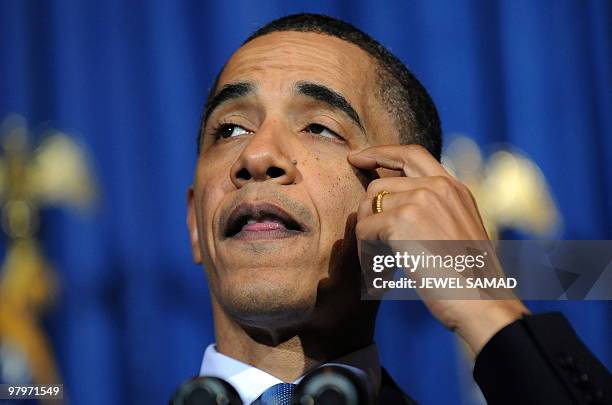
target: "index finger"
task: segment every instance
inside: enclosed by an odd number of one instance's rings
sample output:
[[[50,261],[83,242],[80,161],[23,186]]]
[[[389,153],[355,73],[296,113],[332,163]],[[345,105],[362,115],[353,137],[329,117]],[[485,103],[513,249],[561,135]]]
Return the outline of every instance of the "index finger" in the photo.
[[[449,176],[449,174],[444,168],[424,147],[414,144],[408,145],[391,145],[373,146],[365,149],[359,152],[348,155],[348,162],[361,169],[369,169],[384,168],[392,170],[402,171],[407,176],[412,177],[435,176]]]

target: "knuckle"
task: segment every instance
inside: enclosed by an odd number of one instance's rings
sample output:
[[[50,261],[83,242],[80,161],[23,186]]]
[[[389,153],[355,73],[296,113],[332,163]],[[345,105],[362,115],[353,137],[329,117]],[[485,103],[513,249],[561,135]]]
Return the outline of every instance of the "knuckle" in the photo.
[[[362,198],[358,206],[358,210],[362,210],[364,208],[369,205],[371,206],[371,199],[367,198]]]
[[[397,240],[401,239],[399,235],[399,234],[395,228],[387,227],[381,231],[381,239],[386,240]]]
[[[356,225],[355,228],[355,233],[358,240],[363,240],[368,238],[369,226],[367,221],[359,220]]]
[[[370,183],[367,188],[366,194],[368,198],[373,198],[378,192],[383,190],[384,188],[384,179],[375,179],[370,182]]]
[[[385,191],[392,192],[400,186],[400,178],[392,177],[394,178],[381,178],[373,180],[368,186],[366,192],[366,197],[370,200],[375,197],[378,192]]]
[[[468,186],[465,184],[461,182],[457,181],[456,184],[457,189],[463,193],[464,193],[471,196],[472,194],[472,193]]]
[[[417,144],[408,144],[404,146],[407,150],[408,151],[412,153],[421,153],[427,150],[421,145]]]
[[[418,210],[417,206],[410,204],[406,204],[399,208],[398,212],[399,214],[400,219],[406,222],[411,222],[416,218],[418,214]]]
[[[416,188],[412,193],[412,197],[418,201],[421,202],[426,202],[435,197],[435,194],[431,189],[424,187],[420,188]]]
[[[439,195],[447,198],[451,197],[455,194],[457,190],[457,186],[456,182],[452,179],[448,177],[442,176],[436,176],[434,182],[434,186]]]
[[[434,176],[433,179],[434,185],[439,189],[452,188],[454,182],[449,177],[443,176]]]
[[[462,195],[466,195],[470,194],[470,192],[469,188],[465,184],[458,180],[454,180],[453,183],[453,188],[457,193]]]
[[[357,214],[358,212],[358,218],[361,218],[367,216],[367,212],[368,214],[372,209],[372,201],[369,199],[363,199],[359,204]]]

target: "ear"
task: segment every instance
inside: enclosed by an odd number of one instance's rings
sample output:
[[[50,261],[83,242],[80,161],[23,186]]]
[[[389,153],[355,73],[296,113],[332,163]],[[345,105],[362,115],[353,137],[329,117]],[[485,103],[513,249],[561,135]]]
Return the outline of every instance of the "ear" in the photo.
[[[186,220],[190,238],[193,259],[195,264],[202,264],[202,257],[200,245],[199,234],[197,223],[196,209],[194,199],[194,193],[193,186],[190,186],[187,192],[187,216]]]

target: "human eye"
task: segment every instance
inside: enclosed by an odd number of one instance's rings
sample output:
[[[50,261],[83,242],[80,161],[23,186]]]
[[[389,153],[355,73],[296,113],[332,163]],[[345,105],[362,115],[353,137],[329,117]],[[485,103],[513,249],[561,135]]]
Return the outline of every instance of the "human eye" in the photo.
[[[213,132],[215,140],[231,138],[234,137],[251,133],[252,132],[239,125],[230,123],[224,123],[213,129]]]
[[[314,123],[307,126],[304,131],[326,138],[336,140],[343,141],[343,138],[335,132],[324,126],[320,124]]]

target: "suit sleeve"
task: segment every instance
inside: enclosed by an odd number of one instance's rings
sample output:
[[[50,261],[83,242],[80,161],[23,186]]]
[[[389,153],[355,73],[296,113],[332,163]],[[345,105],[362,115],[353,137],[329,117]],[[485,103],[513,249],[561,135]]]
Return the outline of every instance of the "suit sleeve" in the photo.
[[[612,404],[612,377],[609,372],[580,340],[564,316],[559,313],[547,313],[527,316],[503,328],[485,345],[477,357],[474,369],[474,377],[490,405],[507,404]]]

